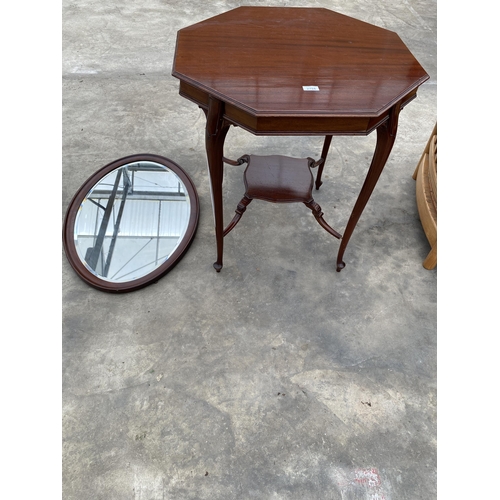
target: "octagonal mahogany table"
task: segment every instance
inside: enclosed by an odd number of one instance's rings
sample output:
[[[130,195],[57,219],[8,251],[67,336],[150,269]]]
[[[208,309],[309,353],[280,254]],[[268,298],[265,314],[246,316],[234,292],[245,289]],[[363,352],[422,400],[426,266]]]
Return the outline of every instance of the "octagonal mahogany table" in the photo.
[[[178,34],[172,75],[180,80],[179,94],[195,103],[206,112],[206,148],[214,209],[217,257],[214,267],[219,272],[222,267],[224,225],[222,192],[223,162],[233,163],[223,156],[224,141],[230,126],[238,126],[256,135],[323,135],[325,139],[316,181],[316,190],[321,184],[321,175],[333,135],[367,135],[376,130],[377,136],[376,146],[372,161],[340,242],[336,266],[338,272],[345,266],[343,255],[351,235],[387,161],[396,137],[399,113],[403,107],[416,97],[418,87],[430,78],[396,33],[323,8],[240,7],[180,30]]]

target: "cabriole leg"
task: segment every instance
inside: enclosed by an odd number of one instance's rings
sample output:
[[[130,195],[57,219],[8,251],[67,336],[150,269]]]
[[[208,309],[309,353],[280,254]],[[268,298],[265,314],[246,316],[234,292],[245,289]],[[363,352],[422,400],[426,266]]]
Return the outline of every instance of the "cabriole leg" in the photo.
[[[221,101],[210,96],[207,115],[206,132],[206,148],[210,180],[216,237],[217,253],[217,259],[213,266],[218,273],[222,269],[223,263],[223,233],[224,229],[223,220],[223,200],[222,193],[223,171],[223,150],[225,138],[230,126],[223,121],[224,107],[224,103]]]
[[[400,104],[396,104],[391,112],[389,120],[385,122],[377,128],[377,141],[374,155],[365,180],[352,211],[342,238],[338,253],[336,265],[336,269],[339,273],[345,266],[343,259],[344,252],[355,227],[369,199],[389,156],[395,141],[397,130],[398,117],[400,108]]]

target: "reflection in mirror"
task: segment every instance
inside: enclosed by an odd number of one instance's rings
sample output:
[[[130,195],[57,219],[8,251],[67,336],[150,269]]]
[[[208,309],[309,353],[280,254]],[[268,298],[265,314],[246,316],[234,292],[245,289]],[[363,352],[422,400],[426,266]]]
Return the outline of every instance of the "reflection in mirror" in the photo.
[[[139,161],[124,165],[113,170],[99,181],[89,192],[81,204],[76,217],[74,227],[74,242],[78,256],[88,270],[102,280],[118,283],[131,281],[147,275],[163,264],[176,249],[186,233],[190,219],[191,203],[185,186],[178,175],[163,165],[152,161]]]

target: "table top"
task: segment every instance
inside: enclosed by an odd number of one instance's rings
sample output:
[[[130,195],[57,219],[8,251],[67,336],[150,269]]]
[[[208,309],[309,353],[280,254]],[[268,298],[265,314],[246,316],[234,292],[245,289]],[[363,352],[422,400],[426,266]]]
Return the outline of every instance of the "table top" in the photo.
[[[181,95],[185,91],[186,96],[204,105],[202,95],[211,95],[225,102],[235,121],[241,121],[250,131],[259,132],[259,123],[263,123],[266,117],[380,117],[397,102],[415,93],[416,89],[429,77],[396,33],[323,8],[281,7],[240,7],[180,30],[178,34],[172,75],[181,80]]]

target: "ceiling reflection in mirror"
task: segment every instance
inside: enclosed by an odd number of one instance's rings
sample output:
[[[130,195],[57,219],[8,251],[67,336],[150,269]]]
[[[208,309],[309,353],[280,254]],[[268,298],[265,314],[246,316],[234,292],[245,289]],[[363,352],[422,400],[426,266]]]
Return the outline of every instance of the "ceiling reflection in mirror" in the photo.
[[[183,239],[189,224],[191,209],[189,196],[184,184],[175,173],[163,165],[150,161],[141,161],[124,165],[112,171],[100,180],[90,191],[81,204],[74,225],[74,241],[77,253],[81,261],[90,272],[102,280],[119,283],[138,279],[152,272],[167,261]]]

